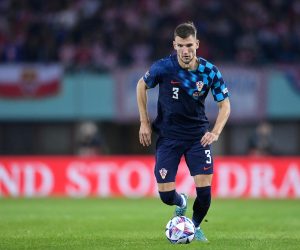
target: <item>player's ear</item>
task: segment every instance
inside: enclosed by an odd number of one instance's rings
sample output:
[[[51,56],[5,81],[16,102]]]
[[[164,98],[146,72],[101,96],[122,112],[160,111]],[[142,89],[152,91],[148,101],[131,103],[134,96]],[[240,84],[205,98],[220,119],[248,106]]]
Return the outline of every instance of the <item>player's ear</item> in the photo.
[[[199,47],[200,42],[197,38],[196,43],[196,49],[200,48]]]
[[[177,42],[173,41],[173,47],[176,51],[177,48],[176,43]]]

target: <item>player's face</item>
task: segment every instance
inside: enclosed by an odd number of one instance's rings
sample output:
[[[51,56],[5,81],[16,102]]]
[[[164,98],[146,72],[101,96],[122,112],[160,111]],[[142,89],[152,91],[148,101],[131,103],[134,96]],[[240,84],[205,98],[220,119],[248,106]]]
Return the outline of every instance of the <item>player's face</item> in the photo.
[[[196,52],[199,46],[199,40],[197,40],[194,36],[190,35],[190,36],[186,38],[182,38],[178,36],[176,36],[174,41],[173,42],[174,49],[177,51],[177,54],[180,65],[184,67],[185,68],[191,68],[196,61],[197,61]]]

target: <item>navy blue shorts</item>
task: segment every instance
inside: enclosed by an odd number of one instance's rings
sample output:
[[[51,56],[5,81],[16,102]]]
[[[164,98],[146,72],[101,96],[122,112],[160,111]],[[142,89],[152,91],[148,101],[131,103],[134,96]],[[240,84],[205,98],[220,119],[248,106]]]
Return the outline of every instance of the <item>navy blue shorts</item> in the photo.
[[[156,144],[156,163],[154,172],[156,177],[157,183],[161,183],[174,182],[177,174],[178,166],[183,155],[185,156],[185,160],[189,169],[191,176],[202,174],[207,175],[213,173],[213,161],[211,153],[210,146],[203,147],[200,142],[200,140],[194,141],[181,140],[159,137]]]

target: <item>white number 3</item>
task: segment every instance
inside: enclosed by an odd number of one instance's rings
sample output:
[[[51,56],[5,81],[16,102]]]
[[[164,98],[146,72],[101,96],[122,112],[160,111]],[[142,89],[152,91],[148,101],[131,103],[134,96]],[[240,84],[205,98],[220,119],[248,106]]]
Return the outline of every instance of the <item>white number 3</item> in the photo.
[[[178,95],[179,89],[178,87],[173,87],[172,91],[173,89],[173,94],[172,98],[177,99],[178,99]]]
[[[210,150],[205,150],[205,153],[208,159],[207,158],[206,163],[210,164],[212,159],[211,157],[211,153]]]

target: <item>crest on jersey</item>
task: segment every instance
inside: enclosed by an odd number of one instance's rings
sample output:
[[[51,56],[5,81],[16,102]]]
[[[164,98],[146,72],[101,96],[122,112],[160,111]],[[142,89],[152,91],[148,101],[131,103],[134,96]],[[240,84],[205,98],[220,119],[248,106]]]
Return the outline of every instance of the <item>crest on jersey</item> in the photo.
[[[167,174],[168,170],[167,170],[164,168],[160,169],[159,172],[160,174],[162,179],[166,179],[165,178]]]
[[[200,92],[202,89],[204,85],[205,84],[201,81],[197,81],[196,84],[197,90]]]

